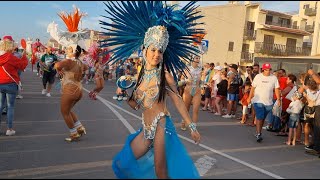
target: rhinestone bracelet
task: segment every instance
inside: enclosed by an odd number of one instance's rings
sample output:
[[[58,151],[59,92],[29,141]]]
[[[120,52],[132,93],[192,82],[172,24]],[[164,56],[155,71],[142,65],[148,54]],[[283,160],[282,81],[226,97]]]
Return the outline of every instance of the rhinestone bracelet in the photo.
[[[192,122],[192,124],[191,122],[188,126],[192,132],[193,132],[197,131],[196,124]]]

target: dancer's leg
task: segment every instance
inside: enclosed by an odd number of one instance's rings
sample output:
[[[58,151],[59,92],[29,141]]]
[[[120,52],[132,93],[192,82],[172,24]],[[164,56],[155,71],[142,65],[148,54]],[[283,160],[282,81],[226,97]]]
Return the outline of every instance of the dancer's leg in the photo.
[[[154,140],[154,158],[155,168],[156,174],[159,179],[167,179],[168,177],[167,173],[167,169],[165,153],[165,129],[164,131],[165,123],[165,118],[163,118],[159,121],[159,125],[157,126],[156,133]],[[162,125],[163,127],[161,127]]]
[[[193,111],[192,120],[194,123],[198,123],[199,111],[199,109],[201,101],[201,92],[199,89],[195,95],[192,100],[193,106]]]

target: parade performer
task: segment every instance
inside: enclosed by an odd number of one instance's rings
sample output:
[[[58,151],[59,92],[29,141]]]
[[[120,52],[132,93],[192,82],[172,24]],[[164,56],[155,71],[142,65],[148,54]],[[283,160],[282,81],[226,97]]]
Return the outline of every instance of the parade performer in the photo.
[[[36,64],[37,62],[37,67],[38,69],[38,62],[40,59],[39,57],[38,59],[37,53],[40,53],[41,51],[42,49],[42,51],[46,49],[46,47],[39,41],[41,40],[37,38],[35,44],[34,42],[31,46],[32,50],[31,58],[32,70],[33,73],[33,68],[34,64]]]
[[[59,15],[66,25],[69,32],[62,33],[57,35],[59,40],[65,38],[62,42],[57,41],[68,48],[68,58],[57,63],[56,63],[54,67],[57,71],[60,77],[62,77],[61,82],[61,112],[64,119],[68,127],[71,135],[67,138],[64,139],[70,142],[78,140],[82,135],[86,134],[86,130],[79,120],[74,112],[72,112],[72,108],[79,102],[82,97],[82,86],[81,82],[82,78],[82,74],[88,69],[86,65],[84,65],[80,59],[80,56],[83,50],[79,45],[77,45],[83,36],[79,36],[78,24],[83,14],[75,7],[73,15],[67,15],[63,12],[59,13]],[[81,34],[84,35],[84,31],[81,31]],[[72,51],[74,53],[72,56]]]
[[[183,72],[187,67],[181,59],[183,59],[188,62],[191,61],[189,54],[198,54],[199,50],[191,46],[192,42],[196,40],[191,35],[204,31],[194,27],[200,24],[196,21],[202,17],[196,9],[195,2],[191,2],[178,11],[176,5],[170,6],[161,1],[139,1],[115,2],[109,1],[104,5],[108,6],[106,10],[112,23],[105,22],[101,21],[101,24],[113,31],[103,33],[111,38],[104,40],[106,46],[117,46],[109,52],[114,53],[109,60],[114,63],[120,60],[125,60],[143,45],[143,63],[142,68],[136,81],[135,78],[121,77],[117,84],[120,88],[125,89],[136,83],[132,94],[127,103],[134,109],[142,108],[142,128],[136,132],[128,136],[127,140],[122,150],[114,157],[112,167],[116,176],[122,178],[199,178],[199,174],[192,160],[178,137],[169,112],[166,105],[168,95],[191,131],[191,137],[196,143],[200,143],[200,135],[194,123],[192,123],[190,116],[185,106],[180,105],[184,103],[182,99],[178,94],[176,84],[177,72]],[[128,80],[133,82],[123,87],[122,80]]]
[[[189,111],[192,102],[193,106],[193,112],[192,121],[195,123],[199,122],[198,121],[198,114],[201,101],[201,82],[202,67],[199,65],[200,61],[200,57],[198,56],[194,56],[194,60],[192,62],[191,66],[189,66],[190,74],[186,73],[187,74],[187,78],[183,78],[185,77],[183,75],[180,82],[179,80],[178,86],[181,86],[186,85],[184,89],[183,98],[183,100],[188,111]],[[186,130],[185,120],[182,120],[181,125],[181,130]]]
[[[101,56],[99,56],[98,61],[97,60],[94,66],[95,72],[94,80],[95,80],[96,87],[90,92],[89,93],[89,97],[94,100],[96,100],[96,96],[104,87],[104,81],[103,72],[105,68],[105,66],[102,61],[103,57]]]
[[[94,100],[96,100],[96,97],[99,92],[101,92],[104,87],[104,78],[103,73],[105,69],[107,63],[110,57],[109,53],[108,53],[106,48],[103,50],[97,47],[96,52],[94,50],[91,54],[93,60],[97,59],[94,63],[94,70],[95,70],[94,74],[94,78],[96,86],[90,93],[89,91],[89,97]]]

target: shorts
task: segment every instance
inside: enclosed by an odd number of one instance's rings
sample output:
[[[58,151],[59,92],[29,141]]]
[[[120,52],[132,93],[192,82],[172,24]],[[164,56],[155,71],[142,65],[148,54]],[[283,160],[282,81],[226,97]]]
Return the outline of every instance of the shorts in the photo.
[[[248,112],[248,106],[243,106],[242,110],[243,108],[242,114],[245,115],[243,114],[248,114],[249,110]]]
[[[201,101],[205,101],[205,95],[201,95]]]
[[[49,82],[49,84],[53,84],[55,80],[55,78],[56,72],[54,71],[50,72],[44,71],[43,74],[43,79],[42,77],[43,83],[43,84],[47,84],[45,83]]]
[[[299,114],[290,114],[289,120],[288,123],[288,127],[291,128],[297,128],[297,127],[299,120]]]
[[[239,94],[233,94],[227,93],[227,100],[230,101],[236,101],[236,103],[239,99]]]
[[[256,119],[259,120],[264,120],[270,111],[272,111],[273,105],[265,105],[261,103],[253,103],[253,105],[256,115]]]
[[[205,90],[205,98],[211,98],[211,91],[210,87],[206,87]]]
[[[211,98],[215,98],[217,95],[217,89],[213,90],[212,90],[211,94]]]

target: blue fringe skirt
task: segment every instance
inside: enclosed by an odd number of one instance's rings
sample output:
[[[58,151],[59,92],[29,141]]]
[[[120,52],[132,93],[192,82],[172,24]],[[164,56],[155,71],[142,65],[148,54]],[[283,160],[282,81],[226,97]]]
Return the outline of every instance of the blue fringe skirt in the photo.
[[[113,170],[117,178],[126,179],[153,179],[157,178],[155,171],[154,162],[154,149],[151,147],[145,155],[138,159],[135,158],[132,150],[130,145],[132,140],[142,131],[142,127],[141,129],[134,133],[128,136],[124,146],[122,150],[114,157],[112,165]],[[165,136],[165,152],[167,167],[167,171],[169,178],[176,179],[199,179],[200,177],[198,172],[191,158],[188,154],[184,146],[181,142],[178,137],[173,123],[170,117],[166,115]]]

